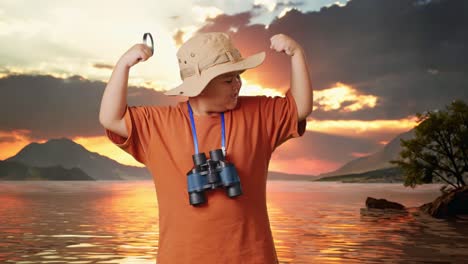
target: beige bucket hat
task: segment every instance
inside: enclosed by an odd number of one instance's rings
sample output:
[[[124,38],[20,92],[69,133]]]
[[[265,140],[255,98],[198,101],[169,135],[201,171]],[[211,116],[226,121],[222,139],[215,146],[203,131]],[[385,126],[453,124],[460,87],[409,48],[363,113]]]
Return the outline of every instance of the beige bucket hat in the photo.
[[[212,32],[208,33],[201,33],[196,35],[184,43],[179,49],[177,53],[181,78],[183,83],[175,88],[164,93],[167,95],[173,96],[178,95],[192,97],[199,95],[210,81],[214,78],[222,74],[235,71],[241,71],[259,66],[265,60],[265,52],[258,53],[246,58],[242,58],[241,54],[234,46],[229,35],[222,32]]]

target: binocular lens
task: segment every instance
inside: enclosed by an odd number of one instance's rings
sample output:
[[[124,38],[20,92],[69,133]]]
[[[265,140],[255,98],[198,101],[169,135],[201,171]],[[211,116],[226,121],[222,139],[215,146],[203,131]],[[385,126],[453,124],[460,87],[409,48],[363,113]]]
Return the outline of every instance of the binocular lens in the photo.
[[[210,151],[210,156],[211,160],[215,161],[215,162],[224,160],[224,156],[222,151],[221,149],[218,149]]]
[[[207,161],[207,159],[205,153],[200,153],[192,155],[193,162],[196,166],[200,166],[206,163]]]

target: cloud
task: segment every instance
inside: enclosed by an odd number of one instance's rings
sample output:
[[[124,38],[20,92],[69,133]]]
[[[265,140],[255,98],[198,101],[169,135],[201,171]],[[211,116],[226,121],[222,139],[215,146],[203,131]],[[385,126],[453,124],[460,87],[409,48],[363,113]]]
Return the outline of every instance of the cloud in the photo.
[[[237,28],[235,32],[229,32],[244,57],[262,51],[268,52],[264,65],[244,73],[245,78],[281,91],[288,89],[290,80],[290,61],[288,57],[269,51],[269,40],[272,35],[282,33],[289,35],[304,47],[310,68],[310,73],[317,96],[339,83],[352,87],[353,92],[345,95],[355,95],[354,103],[341,101],[340,108],[333,111],[319,107],[312,115],[317,119],[382,120],[401,119],[429,109],[441,108],[455,99],[468,100],[466,90],[468,86],[468,61],[460,58],[468,57],[468,35],[461,32],[468,32],[468,20],[463,19],[468,11],[465,3],[461,0],[422,1],[404,0],[396,2],[391,0],[353,0],[344,5],[332,5],[317,12],[302,12],[293,8],[283,16],[273,21],[268,27],[258,24],[251,24],[259,8],[233,15],[224,14],[208,20],[208,24],[198,32],[217,31],[227,31],[231,28]]]
[[[67,137],[71,138],[79,136],[86,137],[103,136],[103,129],[99,122],[99,113],[100,103],[106,83],[87,80],[79,76],[75,76],[64,79],[48,76],[13,75],[0,79],[0,113],[9,113],[0,116],[0,131],[29,131],[27,137],[33,140],[61,137]],[[176,103],[176,99],[168,97],[159,92],[144,88],[128,87],[128,105],[166,105]]]
[[[114,65],[107,64],[101,63],[96,63],[92,66],[98,69],[105,69],[112,70],[114,69]]]
[[[5,137],[0,137],[0,144],[5,143],[11,143],[16,141],[17,140],[13,137],[9,136],[3,136]]]
[[[253,83],[251,83],[248,79],[242,78],[242,85],[241,89],[239,93],[242,96],[252,96],[263,95],[271,97],[279,96],[284,97],[284,93],[281,92],[272,88],[263,87],[260,85]]]
[[[315,105],[314,110],[319,110],[326,111],[337,110],[343,112],[351,112],[360,110],[364,108],[375,108],[377,101],[377,97],[370,95],[364,95],[360,94],[357,90],[351,87],[341,83],[337,83],[335,87],[322,90],[314,92],[314,97]]]
[[[2,131],[0,128],[0,160],[8,158],[14,155],[23,147],[31,142],[30,137],[31,131],[24,129],[17,129],[10,131]],[[36,142],[42,143],[42,141],[40,140]]]
[[[223,11],[218,8],[211,6],[193,6],[192,9],[192,13],[197,21],[202,22],[206,21],[206,20],[217,16],[224,13],[223,12]]]
[[[338,135],[342,135],[353,138],[365,138],[371,136],[369,135],[399,134],[412,129],[417,125],[417,120],[414,116],[398,120],[374,120],[370,121],[354,120],[308,120],[306,129],[309,131],[315,131],[328,134]]]
[[[66,136],[99,137],[103,133],[97,119],[100,101],[105,86],[104,82],[87,80],[92,76],[99,76],[99,80],[108,79],[111,66],[124,51],[142,38],[135,28],[153,28],[157,53],[150,61],[133,69],[130,82],[160,90],[173,86],[179,81],[174,48],[196,32],[217,31],[228,31],[244,57],[263,51],[268,53],[263,66],[244,72],[246,93],[253,93],[260,87],[269,87],[268,93],[283,92],[290,86],[290,59],[269,49],[269,39],[274,34],[285,33],[299,42],[305,49],[315,92],[315,109],[311,115],[307,131],[303,138],[289,141],[278,149],[274,157],[278,165],[293,164],[301,156],[305,168],[329,160],[328,167],[351,160],[356,156],[374,152],[394,136],[411,125],[411,115],[431,109],[440,109],[454,99],[468,100],[467,88],[468,56],[468,21],[465,17],[468,10],[464,0],[425,1],[421,0],[353,0],[344,5],[331,5],[314,12],[301,11],[312,3],[329,4],[335,1],[259,1],[257,5],[248,2],[199,0],[198,17],[185,2],[162,8],[152,1],[141,15],[133,8],[122,8],[110,18],[102,19],[103,3],[97,9],[94,2],[87,1],[79,7],[63,5],[58,2],[50,5],[36,4],[16,18],[13,14],[0,22],[1,57],[0,66],[0,109],[4,114],[14,111],[15,115],[0,116],[0,131],[20,131],[17,137],[44,138]],[[170,99],[153,90],[141,88],[129,88],[129,104],[167,104]],[[51,72],[53,76],[8,75]],[[116,34],[91,34],[88,27],[104,32],[119,32]],[[275,18],[271,25],[257,24],[266,17]],[[80,29],[74,36],[68,37],[69,28]],[[204,19],[205,27],[194,23],[196,18]],[[3,15],[19,9],[5,7]],[[3,140],[11,142],[12,136],[2,135]],[[274,11],[269,12],[265,5],[274,6]],[[74,73],[85,77],[66,77]],[[110,46],[95,43],[113,43]],[[122,14],[135,14],[126,18]],[[90,19],[82,18],[83,13]]]
[[[191,0],[170,1],[164,4],[150,0],[118,1],[103,0],[98,2],[87,0],[77,2],[49,0],[45,0],[40,3],[29,3],[25,6],[23,1],[3,1],[0,10],[1,14],[0,29],[0,67],[9,69],[15,72],[29,74],[49,74],[54,76],[67,77],[74,75],[79,75],[91,80],[107,81],[109,76],[108,68],[95,67],[96,64],[113,65],[124,52],[134,45],[141,42],[141,37],[144,32],[151,32],[155,39],[156,52],[150,60],[135,67],[129,78],[130,83],[137,86],[143,86],[135,79],[155,79],[159,81],[158,89],[169,89],[179,84],[179,77],[175,55],[177,46],[189,37],[209,19],[223,13],[232,15],[252,9],[254,0],[245,1]],[[304,10],[315,10],[332,0],[319,0],[306,3],[291,1],[272,1],[276,7],[300,6]],[[267,24],[276,16],[279,11],[268,12],[264,9],[259,10],[254,18],[257,22]],[[172,36],[177,34],[178,29],[185,33],[174,41]],[[112,6],[113,12],[105,13],[109,6]],[[236,31],[236,27],[232,27],[231,31]]]
[[[21,1],[10,1],[2,2],[2,7],[5,11],[0,20],[0,67],[11,69],[18,69],[27,74],[45,74],[70,76],[75,75],[80,75],[92,80],[106,81],[109,77],[109,72],[107,68],[95,67],[95,64],[114,65],[121,55],[134,45],[142,42],[142,36],[144,32],[151,32],[155,40],[156,52],[151,59],[133,68],[129,82],[135,84],[134,78],[160,80],[166,90],[178,85],[177,62],[175,56],[175,47],[171,37],[175,25],[180,26],[192,25],[200,26],[201,22],[194,21],[200,15],[213,16],[212,9],[205,10],[202,6],[194,11],[191,0],[175,1],[166,4],[145,0],[140,0],[129,2],[103,0],[98,2],[87,0],[76,2],[67,2],[52,0],[46,0],[40,3],[30,3],[26,5]],[[172,20],[171,16],[182,16],[183,19]],[[113,12],[105,12],[111,5]]]

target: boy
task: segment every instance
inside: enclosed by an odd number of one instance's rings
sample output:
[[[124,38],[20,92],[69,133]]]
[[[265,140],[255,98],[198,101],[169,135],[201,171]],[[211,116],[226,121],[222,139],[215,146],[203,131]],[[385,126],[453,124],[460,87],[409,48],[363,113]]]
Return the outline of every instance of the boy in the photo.
[[[271,48],[278,52],[284,52],[291,57],[291,87],[284,98],[279,97],[271,98],[263,96],[245,97],[238,96],[241,85],[240,73],[261,64],[266,56],[264,52],[243,59],[227,34],[218,32],[197,34],[182,45],[177,53],[181,76],[183,83],[165,94],[187,96],[189,101],[173,106],[150,106],[128,107],[126,101],[128,76],[130,67],[151,57],[151,51],[145,44],[136,44],[118,60],[101,101],[100,121],[111,141],[147,166],[153,177],[158,199],[160,236],[157,263],[167,264],[178,263],[278,263],[268,217],[266,202],[266,184],[269,160],[274,149],[290,138],[301,136],[305,130],[305,120],[312,109],[312,90],[304,51],[300,45],[288,36],[280,34],[271,37]],[[235,165],[243,194],[230,198],[221,187],[205,191],[206,201],[198,206],[190,205],[187,184],[187,173],[194,166],[192,156],[195,152],[205,153],[217,149],[224,149],[226,160]]]

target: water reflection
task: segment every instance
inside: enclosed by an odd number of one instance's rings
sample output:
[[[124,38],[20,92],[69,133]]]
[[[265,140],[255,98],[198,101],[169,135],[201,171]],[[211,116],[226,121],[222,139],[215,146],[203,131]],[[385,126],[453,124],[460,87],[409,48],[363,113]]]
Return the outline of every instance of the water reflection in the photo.
[[[412,263],[416,262],[447,263],[465,263],[468,258],[468,251],[464,250],[468,245],[468,220],[451,221],[439,220],[420,213],[415,207],[403,212],[361,209],[367,196],[390,199],[411,206],[419,205],[434,199],[438,194],[438,186],[426,186],[415,190],[407,189],[398,185],[365,185],[320,183],[308,184],[296,182],[294,183],[270,185],[269,192],[269,205],[273,231],[279,245],[286,241],[296,241],[295,247],[281,247],[284,251],[278,253],[281,263]],[[283,232],[274,231],[275,229],[286,230],[287,235],[282,236]],[[287,254],[287,257],[282,257],[281,253]],[[288,256],[295,256],[293,260]]]
[[[154,191],[147,182],[131,183],[108,182],[104,183],[94,183],[76,182],[71,186],[67,183],[27,183],[10,183],[10,190],[12,184],[17,186],[7,194],[0,195],[2,218],[0,233],[0,241],[4,241],[0,252],[0,260],[12,262],[29,260],[33,263],[50,263],[54,260],[70,263],[144,263],[155,263],[158,237],[157,218],[157,211]],[[5,197],[13,197],[22,201],[22,207],[18,209],[18,202],[4,202]],[[41,184],[46,186],[42,189],[36,187]]]
[[[411,263],[418,262],[463,263],[468,257],[467,245],[468,220],[447,221],[434,219],[412,208],[405,212],[373,210],[362,209],[366,197],[386,198],[410,206],[415,206],[433,200],[438,194],[438,186],[427,186],[415,190],[407,189],[399,185],[286,182],[277,181],[268,183],[268,206],[273,235],[280,263]],[[152,182],[81,182],[71,185],[67,182],[26,182],[14,183],[0,183],[0,263],[155,263],[159,237],[156,196]]]

